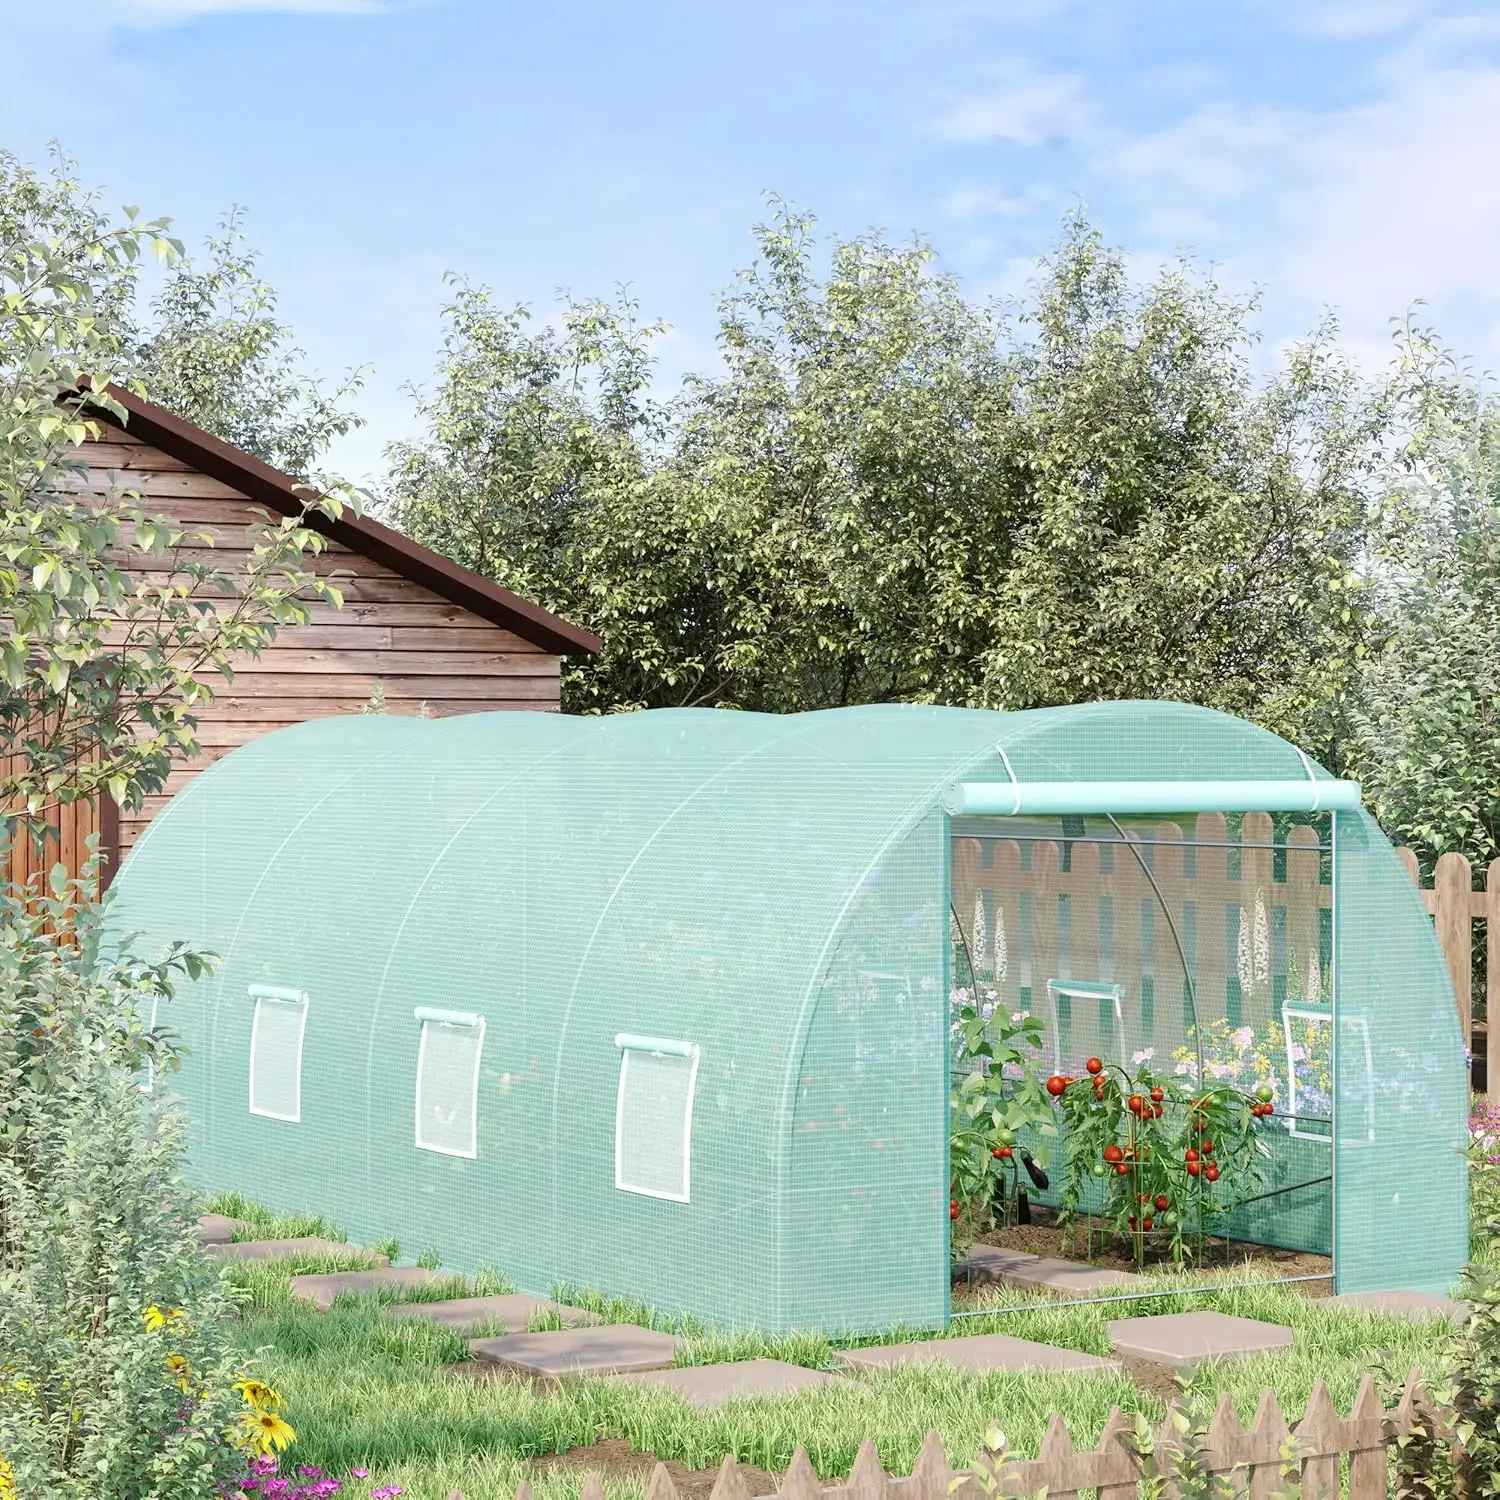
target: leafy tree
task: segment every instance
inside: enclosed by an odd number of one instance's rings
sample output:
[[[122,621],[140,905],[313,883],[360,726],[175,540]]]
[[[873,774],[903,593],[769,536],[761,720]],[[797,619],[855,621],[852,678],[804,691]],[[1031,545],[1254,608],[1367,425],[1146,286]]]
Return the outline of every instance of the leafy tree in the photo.
[[[1430,859],[1452,849],[1483,863],[1500,856],[1500,409],[1492,388],[1442,349],[1429,331],[1408,323],[1400,332],[1394,395],[1404,442],[1391,463],[1379,500],[1373,575],[1378,648],[1363,664],[1350,723],[1349,760],[1386,829]]]
[[[203,262],[177,258],[152,302],[150,323],[136,334],[135,368],[149,398],[215,435],[297,477],[310,477],[331,441],[361,424],[347,404],[361,386],[363,371],[353,371],[332,391],[302,372],[303,352],[291,344],[291,331],[278,321],[275,291],[259,276],[256,254],[245,244],[242,213],[235,209],[206,244]]]
[[[1024,707],[1102,697],[1177,695],[1261,718],[1275,727],[1329,739],[1362,626],[1354,568],[1362,538],[1362,488],[1379,419],[1321,328],[1262,389],[1250,379],[1250,305],[1236,304],[1180,266],[1133,292],[1121,258],[1081,221],[1072,223],[1028,300],[1001,307],[969,303],[920,244],[896,246],[874,235],[836,243],[820,275],[812,220],[783,209],[757,232],[758,258],[720,303],[721,374],[693,378],[662,408],[648,400],[649,346],[631,308],[569,307],[560,332],[529,333],[522,314],[499,316],[471,289],[455,300],[424,440],[394,449],[386,504],[409,532],[596,630],[605,651],[570,671],[566,702],[575,709],[696,703],[776,710],[898,699]]]
[[[145,1083],[175,1060],[169,1034],[152,1017],[180,974],[196,974],[204,960],[178,949],[151,963],[104,949],[91,872],[55,870],[49,892],[10,889],[0,896],[0,1489],[56,1497],[207,1500],[244,1471],[243,1449],[288,1438],[273,1392],[236,1376],[226,1303],[195,1242],[193,1201],[180,1178],[181,1120]],[[324,541],[303,516],[251,527],[249,563],[221,568],[195,560],[192,536],[150,513],[128,488],[93,493],[76,451],[107,411],[123,416],[111,383],[136,385],[125,308],[141,254],[176,257],[165,220],[112,225],[60,165],[47,178],[0,159],[0,618],[0,717],[7,739],[0,800],[11,833],[40,834],[55,805],[102,794],[132,804],[161,787],[174,759],[194,752],[194,714],[241,655],[261,650],[282,623],[306,620],[305,595],[335,596],[306,566]]]
[[[44,180],[11,163],[0,227],[0,290],[7,312],[0,328],[0,614],[8,624],[0,643],[0,715],[10,754],[0,779],[2,805],[27,828],[41,828],[52,806],[105,791],[132,806],[163,783],[174,758],[196,754],[195,714],[241,655],[259,653],[282,624],[307,620],[306,595],[337,596],[305,563],[325,542],[300,516],[251,527],[252,562],[243,571],[198,560],[193,534],[148,512],[128,488],[89,495],[77,445],[99,430],[98,412],[124,413],[107,388],[116,379],[137,387],[120,299],[143,249],[170,261],[178,251],[163,221],[112,227],[61,169]]]

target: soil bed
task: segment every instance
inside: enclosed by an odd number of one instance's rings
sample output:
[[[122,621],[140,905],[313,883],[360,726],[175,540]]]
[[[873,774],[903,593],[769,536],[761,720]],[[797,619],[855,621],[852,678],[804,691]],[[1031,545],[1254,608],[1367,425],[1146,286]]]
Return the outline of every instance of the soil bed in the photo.
[[[659,1459],[652,1453],[634,1451],[627,1439],[604,1439],[560,1453],[540,1456],[530,1462],[539,1473],[558,1469],[577,1473],[581,1476],[591,1471],[597,1473],[604,1482],[617,1481],[646,1486]],[[665,1466],[681,1500],[708,1500],[718,1475],[718,1466],[700,1470],[689,1469],[676,1461],[668,1460]],[[778,1487],[777,1477],[751,1464],[739,1463],[737,1467],[752,1496],[772,1496]]]
[[[1078,1219],[1066,1233],[1059,1227],[1052,1211],[1042,1207],[1032,1207],[1033,1223],[992,1231],[974,1242],[1043,1256],[1083,1261],[1087,1229],[1093,1228],[1091,1264],[1099,1268],[1130,1272],[1136,1269],[1128,1243],[1116,1237],[1101,1239],[1106,1221]],[[1326,1256],[1211,1237],[1206,1241],[1202,1258],[1185,1262],[1184,1269],[1212,1271],[1254,1268],[1287,1277],[1332,1275],[1332,1261]],[[1166,1236],[1148,1237],[1145,1249],[1145,1272],[1175,1270]],[[1306,1295],[1316,1297],[1331,1295],[1332,1280],[1299,1283]],[[962,1292],[962,1282],[955,1282],[955,1293]]]

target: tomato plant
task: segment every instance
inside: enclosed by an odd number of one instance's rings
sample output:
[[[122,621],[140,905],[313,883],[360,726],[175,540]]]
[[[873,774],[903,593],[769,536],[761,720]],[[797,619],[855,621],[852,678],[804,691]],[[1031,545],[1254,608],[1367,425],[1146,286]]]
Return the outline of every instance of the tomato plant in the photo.
[[[950,1146],[951,1204],[958,1204],[951,1241],[955,1258],[961,1258],[974,1238],[995,1226],[997,1205],[1003,1222],[1011,1223],[1025,1178],[1038,1168],[1032,1154],[1033,1144],[1042,1138],[1059,1134],[1035,1064],[1042,1045],[1041,1022],[1028,1014],[1010,1015],[1003,1005],[980,1007],[967,1000],[958,1011],[954,1047],[954,1087],[950,1108]]]
[[[1060,1220],[1069,1227],[1085,1216],[1087,1255],[1093,1253],[1093,1216],[1084,1209],[1085,1195],[1095,1204],[1112,1232],[1128,1238],[1138,1267],[1144,1263],[1148,1236],[1162,1237],[1173,1260],[1179,1265],[1201,1249],[1211,1223],[1254,1195],[1261,1182],[1260,1160],[1270,1153],[1257,1134],[1256,1122],[1270,1111],[1267,1100],[1226,1085],[1202,1089],[1176,1076],[1158,1076],[1146,1065],[1132,1071],[1090,1058],[1083,1079],[1054,1074],[1042,1084],[1066,1123],[1065,1172],[1060,1199]]]

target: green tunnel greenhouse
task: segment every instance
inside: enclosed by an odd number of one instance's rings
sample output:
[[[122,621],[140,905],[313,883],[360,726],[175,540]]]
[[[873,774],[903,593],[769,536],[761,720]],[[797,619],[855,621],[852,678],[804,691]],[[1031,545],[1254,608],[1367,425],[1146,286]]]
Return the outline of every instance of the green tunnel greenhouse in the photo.
[[[150,826],[116,880],[111,922],[143,952],[183,939],[221,960],[157,1016],[190,1050],[169,1086],[186,1103],[193,1179],[285,1209],[315,1209],[367,1241],[391,1236],[461,1272],[494,1266],[525,1291],[589,1286],[732,1327],[850,1333],[950,1319],[949,1106],[954,1004],[977,993],[1042,1021],[1045,1070],[1070,1071],[1088,1054],[1219,1077],[1251,1064],[1276,1085],[1268,1191],[1236,1212],[1235,1235],[1252,1243],[1332,1256],[1338,1290],[1450,1290],[1467,1253],[1464,1057],[1454,998],[1430,925],[1408,876],[1357,796],[1285,742],[1238,719],[1175,703],[1121,703],[1013,713],[915,706],[855,708],[781,717],[710,710],[657,711],[600,718],[502,712],[436,720],[348,715],[280,730],[234,751],[190,784]]]

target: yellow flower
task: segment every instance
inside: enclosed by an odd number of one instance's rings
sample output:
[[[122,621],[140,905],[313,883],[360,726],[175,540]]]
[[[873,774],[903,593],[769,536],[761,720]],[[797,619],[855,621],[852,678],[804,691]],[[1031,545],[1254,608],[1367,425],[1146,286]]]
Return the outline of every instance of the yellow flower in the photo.
[[[5,1459],[4,1454],[0,1454],[0,1500],[17,1500],[18,1493],[15,1486],[13,1466]]]
[[[163,1308],[157,1304],[152,1304],[142,1312],[142,1319],[148,1331],[158,1331],[166,1327],[178,1325],[184,1317],[181,1309]]]
[[[188,1360],[183,1356],[176,1354],[169,1354],[165,1362],[168,1368],[176,1378],[179,1388],[183,1393],[187,1393],[191,1386],[190,1376],[191,1372]]]
[[[273,1411],[253,1410],[242,1413],[239,1420],[251,1445],[263,1454],[285,1449],[295,1438],[295,1432],[287,1422]]]
[[[233,1389],[238,1392],[247,1406],[256,1411],[266,1410],[273,1411],[279,1410],[283,1403],[283,1398],[272,1388],[264,1382],[249,1376],[243,1376],[233,1383]]]

